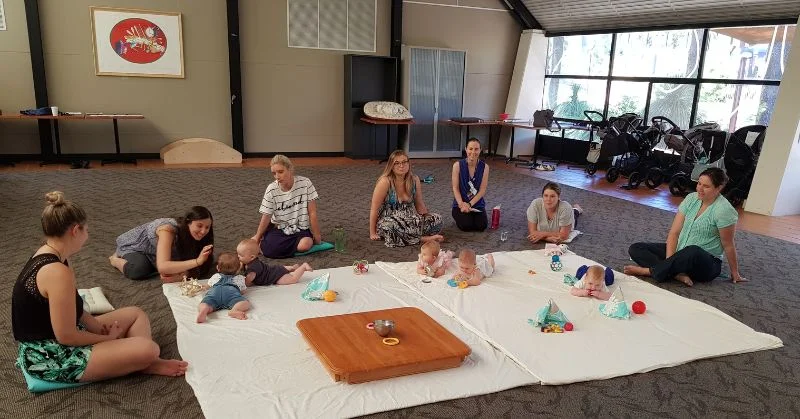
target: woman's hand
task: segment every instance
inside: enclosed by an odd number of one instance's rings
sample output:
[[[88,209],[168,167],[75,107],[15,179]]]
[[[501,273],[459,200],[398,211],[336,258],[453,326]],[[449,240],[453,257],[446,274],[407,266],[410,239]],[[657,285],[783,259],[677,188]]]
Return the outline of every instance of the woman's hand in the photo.
[[[262,237],[258,235],[255,235],[250,238],[260,244]]]
[[[198,267],[202,265],[206,262],[213,251],[213,246],[214,245],[211,244],[204,246],[196,260]]]
[[[747,282],[750,280],[740,275],[738,271],[732,273],[731,278],[733,283]]]
[[[459,205],[459,208],[462,213],[466,213],[470,212],[471,206],[469,203],[465,202],[462,201]]]
[[[314,235],[313,233],[313,238],[314,244],[319,244],[322,242],[321,235],[320,233],[315,233]]]
[[[122,337],[124,331],[120,326],[118,321],[114,321],[113,323],[109,324],[103,324],[101,328],[100,334],[109,336],[111,341],[112,340]]]
[[[381,239],[381,238],[379,234],[375,232],[371,232],[370,235],[370,240],[376,241]]]
[[[530,233],[527,237],[528,239],[531,243],[535,243],[542,239],[542,238],[546,236],[546,234],[542,232],[536,231]]]

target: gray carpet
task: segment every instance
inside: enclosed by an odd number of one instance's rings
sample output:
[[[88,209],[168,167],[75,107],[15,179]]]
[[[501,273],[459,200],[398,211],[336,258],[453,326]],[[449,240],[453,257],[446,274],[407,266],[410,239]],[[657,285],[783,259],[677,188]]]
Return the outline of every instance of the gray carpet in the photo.
[[[8,288],[0,296],[5,310],[0,311],[0,400],[0,417],[198,417],[203,414],[186,380],[136,375],[107,382],[34,396],[27,392],[21,375],[14,367],[16,348],[10,328],[10,302],[12,285],[23,265],[41,240],[40,217],[45,191],[59,189],[84,206],[90,217],[90,239],[83,251],[71,259],[80,287],[103,286],[115,307],[134,305],[142,307],[152,318],[154,335],[165,356],[179,356],[175,340],[175,323],[158,280],[135,282],[124,279],[108,265],[107,257],[114,249],[114,238],[129,228],[158,217],[178,215],[191,205],[204,204],[214,213],[217,250],[233,249],[238,240],[252,235],[259,221],[258,204],[271,175],[266,169],[129,169],[0,173],[2,262],[0,273]],[[487,395],[431,404],[373,415],[377,417],[515,417],[535,415],[563,417],[592,416],[657,417],[800,417],[800,350],[797,345],[800,296],[797,285],[800,246],[775,239],[741,232],[737,236],[742,273],[753,281],[738,287],[720,280],[689,289],[670,283],[662,286],[679,294],[711,304],[757,330],[779,336],[787,346],[781,349],[693,362],[686,365],[609,380],[560,386],[529,386]],[[417,248],[390,249],[368,239],[368,207],[373,185],[381,167],[314,167],[298,168],[298,174],[310,177],[320,193],[319,211],[323,233],[329,240],[332,227],[342,225],[348,233],[347,253],[322,252],[304,259],[318,269],[351,264],[354,258],[391,261],[414,260]],[[671,213],[565,186],[562,199],[579,203],[587,210],[580,220],[579,229],[586,232],[570,246],[579,254],[620,269],[627,259],[626,248],[633,241],[663,241],[672,218]],[[467,243],[479,252],[526,249],[524,209],[540,191],[545,181],[502,170],[493,170],[487,200],[492,205],[503,204],[502,229],[511,231],[511,239],[501,244],[498,231],[467,233],[456,230],[450,216],[449,164],[416,161],[413,168],[418,175],[435,174],[436,182],[423,188],[429,209],[442,213],[450,249]],[[582,348],[574,348],[578,359]]]

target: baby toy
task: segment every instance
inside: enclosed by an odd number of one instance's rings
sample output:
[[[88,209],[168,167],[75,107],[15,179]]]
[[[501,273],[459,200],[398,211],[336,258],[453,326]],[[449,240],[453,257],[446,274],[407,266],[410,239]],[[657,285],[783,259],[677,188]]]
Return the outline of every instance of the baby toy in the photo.
[[[458,280],[454,278],[447,280],[448,285],[455,288],[456,287],[461,289],[469,287],[468,286],[468,284],[466,280]]]
[[[337,292],[336,292],[332,290],[327,290],[322,293],[322,295],[323,299],[327,302],[332,302],[336,300],[337,296]]]
[[[643,301],[637,300],[639,301],[635,301],[632,305],[632,311],[636,314],[641,314],[645,313],[646,309],[646,305]]]
[[[369,271],[369,264],[367,260],[357,260],[353,262],[353,269],[354,273],[358,275],[365,274]]]
[[[531,326],[539,328],[542,332],[549,333],[562,333],[568,323],[570,324],[566,316],[551,298],[544,306],[537,311],[535,318],[528,319],[528,322]]]
[[[197,282],[197,278],[188,278],[184,274],[183,279],[180,285],[181,291],[183,296],[193,297],[199,293],[203,291],[203,286]]]
[[[560,256],[558,255],[552,255],[552,260],[550,264],[551,270],[555,271],[559,271],[563,268],[563,264],[560,260]]]

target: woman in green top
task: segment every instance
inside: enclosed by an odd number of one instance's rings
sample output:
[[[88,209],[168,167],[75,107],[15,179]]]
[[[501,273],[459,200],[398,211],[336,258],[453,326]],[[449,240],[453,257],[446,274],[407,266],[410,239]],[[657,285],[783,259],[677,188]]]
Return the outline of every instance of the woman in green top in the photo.
[[[730,268],[732,281],[736,283],[746,281],[739,273],[737,256],[734,239],[738,213],[721,193],[727,179],[723,170],[718,168],[708,168],[699,177],[696,192],[688,195],[680,205],[667,237],[666,243],[635,243],[629,247],[630,258],[640,266],[630,265],[624,267],[624,274],[643,276],[650,276],[660,282],[673,278],[691,287],[694,282],[708,282],[720,275],[722,254],[727,258]]]

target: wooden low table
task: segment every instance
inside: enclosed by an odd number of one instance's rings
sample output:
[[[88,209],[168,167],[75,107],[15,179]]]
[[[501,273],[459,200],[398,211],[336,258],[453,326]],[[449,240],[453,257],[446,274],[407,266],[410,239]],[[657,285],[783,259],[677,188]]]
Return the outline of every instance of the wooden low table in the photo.
[[[297,327],[335,381],[343,381],[353,384],[400,376],[458,367],[472,351],[468,346],[421,310],[413,307],[403,307],[384,310],[305,319],[297,321]],[[373,330],[365,328],[367,324],[377,319],[394,320],[395,328],[389,336],[400,340],[399,344],[392,346],[385,345],[382,338]]]

